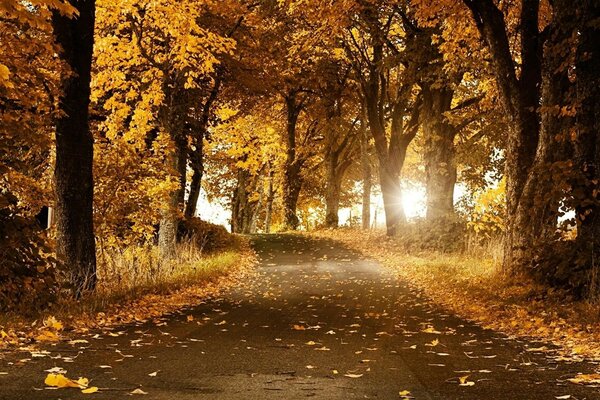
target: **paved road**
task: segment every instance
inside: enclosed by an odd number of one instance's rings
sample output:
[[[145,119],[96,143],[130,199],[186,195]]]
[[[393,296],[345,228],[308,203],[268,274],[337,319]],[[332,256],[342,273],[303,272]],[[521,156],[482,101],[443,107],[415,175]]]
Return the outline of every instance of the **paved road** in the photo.
[[[258,279],[219,298],[210,299],[201,305],[161,319],[115,331],[113,335],[90,333],[86,343],[64,343],[48,348],[50,354],[19,365],[9,365],[31,354],[0,355],[0,382],[0,399],[72,399],[90,396],[100,399],[131,398],[127,395],[137,387],[146,393],[144,399],[402,399],[400,392],[407,391],[416,399],[553,399],[568,395],[573,399],[600,399],[600,389],[577,386],[564,381],[578,372],[593,372],[597,366],[587,363],[571,363],[557,360],[551,355],[535,351],[541,344],[510,340],[440,311],[385,271],[382,267],[332,242],[291,235],[256,236],[254,242],[262,260]],[[64,368],[70,377],[86,376],[95,385],[105,389],[100,393],[85,395],[74,389],[48,390],[43,388],[44,371],[54,367]],[[467,386],[460,386],[458,378],[468,376],[464,381]]]

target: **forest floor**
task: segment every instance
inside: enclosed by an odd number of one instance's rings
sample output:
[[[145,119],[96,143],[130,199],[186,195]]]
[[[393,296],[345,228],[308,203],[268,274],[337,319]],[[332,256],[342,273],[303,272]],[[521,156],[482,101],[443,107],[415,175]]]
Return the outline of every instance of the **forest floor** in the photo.
[[[80,300],[59,297],[55,303],[47,308],[26,316],[15,312],[0,315],[0,349],[11,349],[32,350],[40,345],[59,342],[71,336],[95,330],[112,330],[116,327],[130,323],[143,322],[200,302],[211,296],[215,296],[233,286],[238,285],[253,273],[257,261],[255,252],[251,249],[247,238],[237,237],[228,247],[210,254],[194,254],[194,260],[190,260],[189,254],[181,258],[181,262],[168,271],[150,277],[145,274],[133,274],[132,268],[138,269],[143,267],[127,265],[117,265],[116,270],[112,270],[108,277],[100,277],[96,294]],[[120,284],[115,283],[117,276],[122,280]]]
[[[77,387],[57,389],[48,386],[69,378],[86,377],[78,383],[96,392],[94,398],[110,400],[140,393],[145,399],[301,399],[309,397],[320,399],[418,399],[463,400],[500,399],[523,400],[554,399],[599,399],[599,389],[579,384],[584,373],[591,377],[599,367],[594,363],[563,358],[558,352],[546,351],[547,344],[510,338],[445,311],[380,263],[333,240],[292,234],[258,236],[252,239],[261,262],[255,273],[225,291],[205,299],[198,304],[161,317],[149,318],[107,331],[93,329],[45,346],[35,352],[25,350],[0,354],[0,399],[22,400],[82,398],[81,390]]]
[[[464,318],[474,321],[487,328],[503,332],[511,336],[546,341],[558,346],[564,359],[576,360],[591,359],[600,360],[600,308],[598,304],[585,301],[576,301],[561,293],[533,283],[525,279],[508,279],[500,272],[499,263],[487,255],[459,255],[425,252],[415,255],[402,250],[402,245],[395,239],[388,238],[383,231],[364,231],[347,229],[318,231],[310,235],[337,241],[377,260],[399,276],[414,288],[421,291],[436,303]]]

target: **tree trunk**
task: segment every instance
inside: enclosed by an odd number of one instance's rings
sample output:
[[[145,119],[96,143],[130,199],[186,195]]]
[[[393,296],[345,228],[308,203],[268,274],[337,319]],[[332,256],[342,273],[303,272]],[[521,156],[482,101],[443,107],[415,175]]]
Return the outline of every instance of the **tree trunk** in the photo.
[[[372,172],[368,148],[369,144],[368,138],[364,126],[366,119],[365,119],[360,123],[363,124],[360,141],[361,140],[360,146],[361,156],[362,182],[362,230],[369,230],[371,221],[371,201],[372,179]]]
[[[548,28],[548,38],[544,46],[543,55],[541,95],[541,117],[540,132],[536,157],[527,177],[514,219],[513,243],[519,244],[513,248],[513,258],[518,266],[533,266],[531,260],[541,245],[541,252],[546,252],[547,245],[556,239],[559,210],[559,206],[565,195],[563,187],[556,183],[564,180],[564,171],[560,167],[571,156],[572,150],[568,145],[569,128],[574,123],[572,118],[562,114],[560,110],[568,106],[572,94],[565,54],[559,50],[570,39],[572,32],[566,25],[574,16],[566,16],[556,7],[552,23]],[[545,280],[553,273],[543,268],[534,268],[538,278],[541,274]]]
[[[286,152],[286,157],[284,165],[283,197],[284,215],[284,221],[287,229],[296,230],[299,224],[299,220],[296,212],[298,200],[302,184],[300,172],[300,165],[296,157],[296,131],[298,118],[302,108],[297,99],[297,93],[293,91],[286,96],[287,120],[287,126],[285,138]]]
[[[325,199],[326,201],[326,213],[325,226],[328,228],[337,228],[339,225],[339,208],[342,176],[342,174],[339,170],[338,161],[333,154],[329,154],[326,161],[327,163],[327,178]]]
[[[172,154],[168,155],[166,167],[174,173],[179,182],[178,188],[169,194],[168,198],[161,211],[161,218],[159,226],[159,250],[161,258],[169,260],[175,257],[176,253],[177,236],[180,217],[184,201],[185,170],[187,163],[186,156],[186,145],[182,134],[175,138],[174,149]]]
[[[249,232],[247,233],[254,234],[257,232],[258,226],[258,222],[259,216],[263,208],[265,194],[264,191],[264,187],[263,176],[261,175],[258,179],[257,185],[258,185],[259,196],[258,201],[254,204],[249,226]]]
[[[185,218],[191,218],[195,216],[197,212],[197,204],[200,196],[201,188],[201,183],[204,171],[203,158],[203,146],[200,144],[196,146],[196,148],[190,155],[191,167],[193,172],[190,184],[190,190],[185,210]],[[203,137],[197,142],[202,143]]]
[[[166,101],[159,111],[159,120],[164,130],[169,133],[173,146],[173,152],[165,158],[165,167],[178,181],[177,188],[171,192],[161,210],[161,216],[158,241],[161,258],[168,260],[174,258],[176,251],[177,237],[179,221],[183,211],[185,195],[187,160],[187,138],[184,132],[184,110],[177,106],[180,102],[176,83],[171,82],[168,78],[162,83]]]
[[[520,212],[529,213],[528,209],[519,205],[536,153],[540,131],[540,123],[538,113],[540,97],[541,75],[541,40],[538,28],[539,0],[522,0],[520,32],[521,42],[521,78],[517,78],[516,67],[511,53],[504,16],[492,0],[463,0],[473,13],[475,22],[492,55],[492,63],[509,126],[506,144],[506,157],[505,166],[507,209],[503,264],[506,271],[519,272],[524,266],[524,262],[534,237],[532,226],[517,222],[529,220],[527,215],[519,215]]]
[[[400,167],[403,156],[395,153],[401,146],[397,149],[388,146],[383,120],[378,111],[378,102],[377,97],[371,97],[367,99],[367,106],[370,130],[375,142],[375,146],[379,162],[380,184],[383,198],[386,222],[387,234],[391,236],[395,235],[399,225],[405,222],[406,218],[404,212],[402,201],[402,194],[400,184]]]
[[[402,198],[402,194],[399,176],[394,171],[390,172],[387,163],[380,163],[380,183],[383,199],[386,223],[387,236],[394,236],[397,232],[398,227],[406,221],[406,217],[404,213]]]
[[[247,170],[239,169],[237,175],[237,180],[236,187],[233,198],[232,211],[232,233],[245,233],[247,227],[246,220],[246,216],[248,212],[248,205],[249,207],[247,188],[249,174]]]
[[[296,168],[292,167],[284,174],[284,194],[283,199],[285,224],[287,229],[296,230],[298,227],[300,222],[296,212],[299,196],[301,189],[301,184],[299,171]]]
[[[211,112],[213,106],[216,101],[220,91],[222,82],[222,68],[218,68],[214,84],[202,108],[199,122],[195,128],[194,143],[195,148],[190,153],[191,166],[193,173],[190,185],[190,191],[187,204],[185,210],[185,217],[190,218],[196,215],[197,205],[201,190],[201,183],[204,172],[204,139],[208,129]]]
[[[82,293],[94,290],[96,285],[96,256],[93,217],[93,139],[89,125],[89,114],[91,71],[94,39],[95,0],[70,1],[80,14],[72,19],[62,16],[57,11],[53,15],[53,25],[57,42],[62,48],[62,56],[71,69],[73,74],[63,81],[63,92],[59,104],[62,115],[56,120],[56,159],[55,172],[57,243],[57,257],[68,268],[75,295],[79,297]]]
[[[598,39],[600,35],[600,28],[596,20],[600,14],[600,3],[595,0],[580,0],[575,7],[572,3],[563,5],[578,11],[579,43],[577,54],[577,82],[576,97],[580,103],[577,112],[577,117],[576,165],[584,177],[583,192],[583,199],[578,199],[580,204],[577,208],[578,228],[577,243],[582,255],[586,259],[585,268],[588,274],[588,289],[592,295],[597,297],[600,286],[600,274],[598,270],[600,255],[600,194],[598,189],[600,180],[600,52],[598,48]]]
[[[274,178],[274,172],[270,166],[269,178],[269,182],[267,191],[265,216],[264,229],[265,233],[269,234],[271,231],[271,225],[273,205],[275,193],[273,180]]]
[[[433,221],[454,216],[454,191],[457,178],[457,170],[455,162],[455,152],[454,141],[456,129],[446,121],[445,113],[450,111],[453,95],[453,90],[446,88],[431,89],[425,86],[423,90],[423,108],[425,115],[423,126],[425,139],[424,152],[426,176],[427,206],[427,221]]]

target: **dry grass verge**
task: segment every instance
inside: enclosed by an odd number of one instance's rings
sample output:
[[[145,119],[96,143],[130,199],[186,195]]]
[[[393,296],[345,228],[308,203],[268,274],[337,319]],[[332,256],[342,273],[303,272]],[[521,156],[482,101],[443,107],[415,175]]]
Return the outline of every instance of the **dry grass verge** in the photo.
[[[503,332],[511,336],[523,337],[550,342],[558,346],[562,356],[573,360],[600,359],[600,317],[598,305],[583,301],[575,301],[563,294],[535,284],[525,279],[508,279],[502,275],[497,261],[485,255],[473,255],[440,254],[431,252],[412,255],[402,251],[397,239],[390,239],[381,231],[370,232],[346,230],[316,232],[312,235],[335,240],[381,262],[384,266],[393,270],[410,285],[421,290],[432,300],[462,317],[476,322],[487,328]]]
[[[178,258],[168,263],[160,263],[157,248],[129,248],[119,252],[104,253],[99,260],[99,278],[97,292],[79,301],[68,298],[61,299],[35,318],[26,319],[16,314],[0,315],[0,347],[28,346],[40,342],[50,342],[66,339],[69,333],[79,333],[94,329],[109,329],[122,324],[145,321],[185,307],[197,304],[207,297],[219,295],[223,291],[246,280],[252,272],[257,258],[245,238],[236,237],[229,248],[208,254],[201,254],[193,244],[185,243],[179,246]]]

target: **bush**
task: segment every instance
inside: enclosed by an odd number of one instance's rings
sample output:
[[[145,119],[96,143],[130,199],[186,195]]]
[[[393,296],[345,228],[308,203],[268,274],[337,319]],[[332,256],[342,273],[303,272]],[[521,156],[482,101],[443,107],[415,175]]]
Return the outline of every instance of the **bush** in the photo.
[[[18,206],[18,202],[16,197],[7,192],[0,192],[0,310],[6,311],[11,310],[25,311],[39,308],[53,300],[56,294],[56,272],[54,260],[49,256],[51,250],[47,247],[45,235],[35,219],[24,216]]]
[[[410,252],[426,252],[431,251],[445,253],[459,253],[464,252],[467,248],[467,226],[465,222],[456,217],[443,218],[433,222],[420,219],[413,223],[407,224],[399,229],[397,236],[398,241],[405,251]]]
[[[578,243],[573,240],[563,239],[557,236],[554,240],[533,244],[529,258],[521,262],[530,268],[526,269],[534,279],[551,287],[564,290],[578,299],[584,299],[594,302],[600,301],[600,269],[596,260],[598,256],[598,250],[594,249],[593,243]]]
[[[195,244],[200,249],[205,252],[212,252],[224,249],[230,246],[233,242],[233,237],[223,226],[210,223],[197,218],[190,218],[180,222],[178,236],[179,241],[190,241]]]

